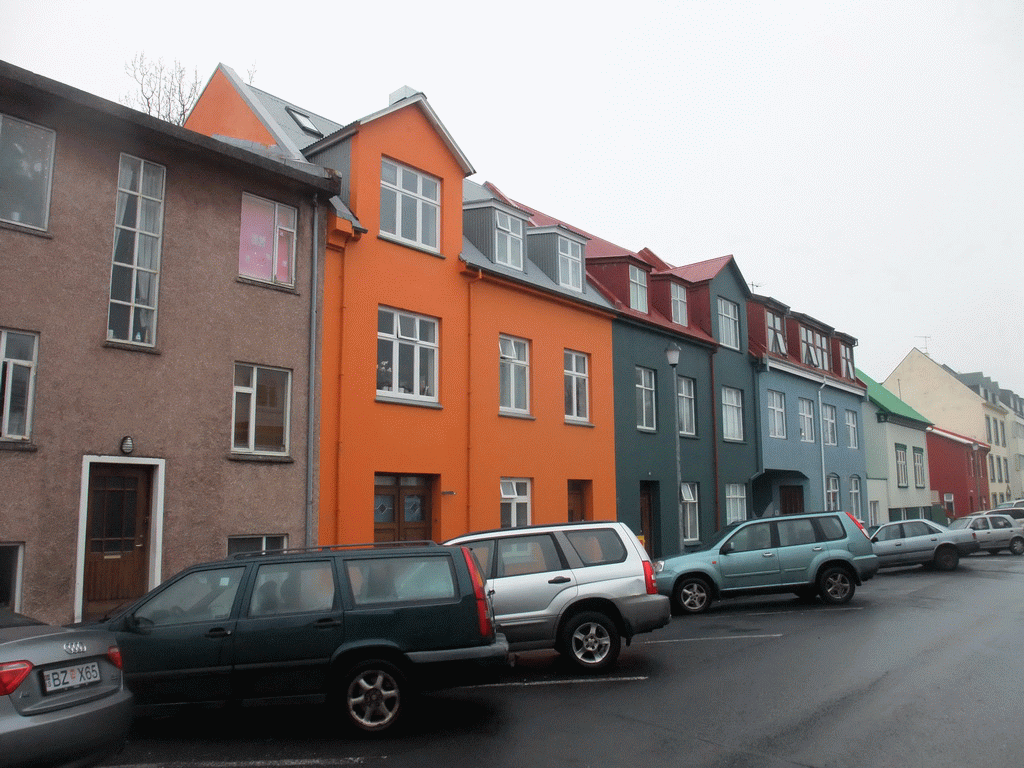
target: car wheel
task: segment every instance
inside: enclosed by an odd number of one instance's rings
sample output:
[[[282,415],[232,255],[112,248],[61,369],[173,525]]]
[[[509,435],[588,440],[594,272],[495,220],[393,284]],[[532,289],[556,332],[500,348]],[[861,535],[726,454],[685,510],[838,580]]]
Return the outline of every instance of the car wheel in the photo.
[[[1010,553],[1016,556],[1024,555],[1024,539],[1020,538],[1015,538],[1010,541],[1009,549]]]
[[[818,592],[825,602],[833,605],[846,603],[851,600],[855,592],[856,586],[853,578],[849,570],[842,566],[828,566],[820,572],[817,581]]]
[[[400,670],[390,662],[379,659],[365,660],[351,668],[342,678],[343,705],[348,721],[355,727],[366,732],[379,733],[394,726],[403,710],[405,687],[405,680]]]
[[[577,666],[591,671],[606,668],[615,662],[620,652],[621,642],[618,630],[612,620],[601,612],[583,612],[572,617],[566,624],[563,631],[562,647],[567,655]]]
[[[673,595],[673,602],[680,611],[693,614],[705,612],[711,606],[712,598],[711,588],[706,580],[696,576],[683,578],[676,585]]]
[[[950,571],[955,570],[958,566],[960,557],[958,551],[954,548],[950,546],[940,547],[935,553],[934,558],[934,564],[937,569],[945,571]]]

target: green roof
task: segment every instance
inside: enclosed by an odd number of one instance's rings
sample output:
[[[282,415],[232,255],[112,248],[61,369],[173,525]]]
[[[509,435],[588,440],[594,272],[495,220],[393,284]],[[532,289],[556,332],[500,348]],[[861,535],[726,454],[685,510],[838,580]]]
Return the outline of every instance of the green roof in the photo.
[[[869,399],[877,408],[890,414],[909,420],[918,422],[925,426],[931,425],[932,422],[883,386],[869,377],[861,369],[856,369],[857,376],[867,387],[867,394]]]

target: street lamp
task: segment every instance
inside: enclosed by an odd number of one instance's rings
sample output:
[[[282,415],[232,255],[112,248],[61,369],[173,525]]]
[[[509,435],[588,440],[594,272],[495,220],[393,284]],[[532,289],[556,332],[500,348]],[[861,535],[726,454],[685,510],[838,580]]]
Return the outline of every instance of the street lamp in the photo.
[[[677,514],[677,521],[679,526],[680,548],[685,540],[684,521],[681,512],[681,475],[679,413],[679,382],[676,372],[681,350],[675,343],[665,349],[666,358],[673,372],[673,391],[675,422],[675,427],[673,438],[675,449],[675,470],[676,478],[675,495]]]

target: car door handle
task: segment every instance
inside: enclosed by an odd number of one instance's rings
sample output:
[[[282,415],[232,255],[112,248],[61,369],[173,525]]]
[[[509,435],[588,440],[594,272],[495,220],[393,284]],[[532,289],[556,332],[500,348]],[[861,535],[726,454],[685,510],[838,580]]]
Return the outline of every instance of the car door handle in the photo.
[[[322,618],[313,623],[315,628],[331,628],[341,626],[341,621],[336,618]]]
[[[206,633],[206,637],[216,639],[223,638],[227,637],[231,635],[231,630],[219,627],[211,629]]]
[[[774,557],[774,553],[772,552],[763,552],[762,555],[763,557],[768,558]]]
[[[552,584],[561,584],[568,583],[572,580],[568,577],[564,576],[559,576],[552,579],[547,583]]]
[[[811,549],[816,552],[821,551],[823,551],[824,548],[820,546],[816,546]]]

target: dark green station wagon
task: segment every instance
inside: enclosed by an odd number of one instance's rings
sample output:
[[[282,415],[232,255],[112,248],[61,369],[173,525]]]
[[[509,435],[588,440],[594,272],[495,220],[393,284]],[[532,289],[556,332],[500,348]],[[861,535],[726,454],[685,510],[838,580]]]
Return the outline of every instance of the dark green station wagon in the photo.
[[[469,550],[424,543],[366,545],[245,554],[227,560],[189,567],[101,624],[115,633],[122,653],[126,680],[139,705],[271,701],[281,699],[334,702],[342,707],[352,725],[365,731],[383,731],[397,722],[413,689],[460,684],[489,668],[508,664],[508,644],[494,629],[492,608],[476,563]]]

